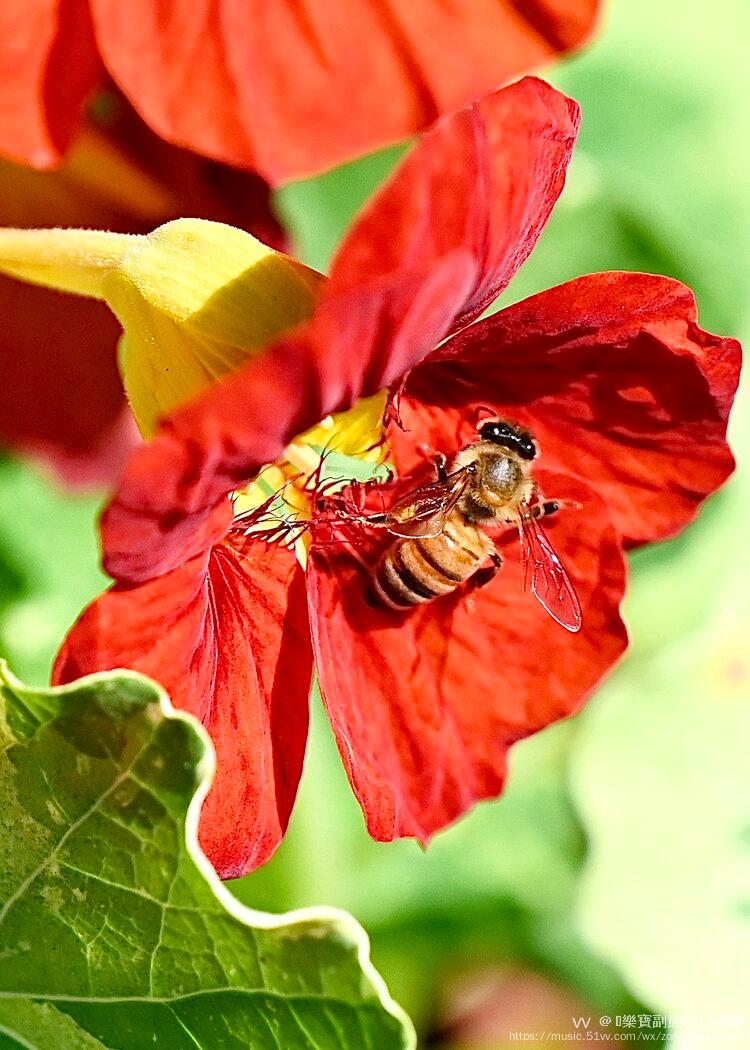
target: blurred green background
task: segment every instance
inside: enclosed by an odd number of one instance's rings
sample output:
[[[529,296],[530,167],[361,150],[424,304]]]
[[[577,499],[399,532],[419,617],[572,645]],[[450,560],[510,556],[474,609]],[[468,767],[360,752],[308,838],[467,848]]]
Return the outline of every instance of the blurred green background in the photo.
[[[679,539],[634,554],[626,613],[633,637],[629,656],[580,716],[515,747],[506,795],[481,806],[423,852],[412,843],[377,845],[368,839],[317,701],[302,791],[287,839],[269,866],[231,886],[241,900],[268,911],[326,902],[351,910],[372,935],[374,960],[416,1023],[426,1048],[496,1050],[513,1045],[506,1032],[572,1032],[571,1016],[591,1017],[591,1031],[660,1035],[660,1015],[676,1018],[669,1045],[688,1050],[709,1035],[721,1047],[750,1047],[750,573],[747,550],[750,431],[746,396],[741,397],[731,427],[739,474]],[[540,244],[504,299],[509,302],[582,273],[604,269],[636,269],[674,275],[694,287],[706,329],[742,336],[748,332],[750,237],[749,8],[745,0],[686,4],[681,0],[611,0],[601,31],[586,53],[553,71],[551,79],[583,104],[583,128],[567,189]],[[66,496],[32,469],[8,460],[0,465],[0,646],[18,675],[42,684],[59,639],[82,605],[101,589],[94,521],[98,500]],[[280,191],[277,202],[307,262],[323,269],[348,220],[401,154],[397,148]],[[554,1045],[541,1038],[525,1046]]]

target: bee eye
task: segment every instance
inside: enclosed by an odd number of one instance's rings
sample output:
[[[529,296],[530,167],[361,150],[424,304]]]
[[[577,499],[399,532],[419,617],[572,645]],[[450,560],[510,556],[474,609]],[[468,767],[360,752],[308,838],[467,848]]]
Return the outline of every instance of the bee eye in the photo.
[[[528,460],[534,459],[537,453],[537,448],[530,435],[523,431],[519,431],[510,425],[500,420],[485,421],[479,428],[479,435],[484,440],[489,441],[513,451],[522,458]]]

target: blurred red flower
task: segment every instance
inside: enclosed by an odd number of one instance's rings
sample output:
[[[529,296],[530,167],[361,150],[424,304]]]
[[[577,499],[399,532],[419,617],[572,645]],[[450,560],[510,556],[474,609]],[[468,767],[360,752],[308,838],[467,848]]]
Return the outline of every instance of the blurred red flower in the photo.
[[[173,0],[168,4],[155,0],[4,0],[0,10],[0,152],[42,168],[56,163],[77,125],[82,104],[106,69],[144,119],[164,139],[230,164],[258,171],[272,182],[309,175],[427,127],[435,118],[516,76],[581,45],[594,29],[600,0],[483,0],[447,5],[439,0],[306,0],[292,4],[279,0]]]
[[[147,232],[164,221],[186,214],[228,222],[248,230],[273,247],[283,247],[285,236],[271,212],[269,187],[257,174],[240,172],[165,143],[145,125],[116,91],[109,89],[96,99],[96,116],[86,118],[58,169],[44,173],[0,159],[0,225],[23,227],[49,226],[98,227],[130,233]],[[105,303],[59,293],[0,275],[0,350],[4,387],[4,410],[0,419],[0,442],[49,462],[60,477],[77,484],[113,483],[138,438],[126,403],[115,354],[120,328]]]
[[[323,696],[348,775],[374,838],[413,835],[422,840],[502,786],[510,744],[575,710],[627,645],[618,607],[624,590],[623,545],[671,535],[693,517],[699,505],[733,470],[724,430],[739,371],[739,345],[700,330],[692,293],[675,279],[610,272],[580,278],[476,321],[513,276],[535,244],[563,185],[578,126],[578,106],[539,80],[526,79],[440,121],[420,142],[356,221],[339,250],[311,322],[170,416],[155,439],[136,451],[102,523],[105,564],[118,583],[84,612],[58,655],[55,682],[115,666],[134,667],[162,681],[175,702],[201,718],[217,746],[219,772],[200,824],[203,845],[223,876],[242,874],[267,858],[284,832],[297,787],[305,746],[312,643]],[[401,387],[400,411],[405,430],[389,425],[388,440],[401,478],[419,469],[421,443],[450,454],[470,441],[478,404],[528,425],[542,446],[537,475],[548,494],[580,502],[582,509],[561,514],[549,531],[580,596],[584,628],[568,635],[520,587],[517,549],[509,544],[502,576],[482,590],[462,589],[404,614],[367,604],[366,572],[380,540],[363,539],[356,557],[346,545],[313,545],[304,575],[290,550],[250,537],[228,498],[310,424],[388,387]]]

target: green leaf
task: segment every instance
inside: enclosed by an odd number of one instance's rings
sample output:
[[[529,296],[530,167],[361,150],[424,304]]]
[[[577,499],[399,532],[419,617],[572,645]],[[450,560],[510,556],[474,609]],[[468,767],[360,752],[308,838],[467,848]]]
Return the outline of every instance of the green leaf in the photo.
[[[197,819],[214,765],[210,740],[193,718],[173,710],[160,688],[137,673],[100,673],[63,688],[34,690],[22,685],[0,664],[0,856],[0,1045],[56,1050],[101,1046],[126,1050],[159,1045],[173,1050],[207,1048],[406,1050],[413,1045],[412,1029],[370,964],[365,933],[348,914],[324,907],[273,917],[242,907],[221,885],[196,844]]]
[[[712,622],[646,661],[630,663],[600,694],[587,712],[573,769],[574,795],[591,840],[591,855],[583,881],[580,927],[592,947],[618,968],[633,990],[659,1011],[710,1025],[718,1017],[736,1028],[715,1041],[734,1046],[733,1038],[750,1029],[747,977],[750,966],[750,780],[747,775],[750,746],[750,660],[746,643],[750,626],[746,581],[739,572],[734,595],[729,590]]]

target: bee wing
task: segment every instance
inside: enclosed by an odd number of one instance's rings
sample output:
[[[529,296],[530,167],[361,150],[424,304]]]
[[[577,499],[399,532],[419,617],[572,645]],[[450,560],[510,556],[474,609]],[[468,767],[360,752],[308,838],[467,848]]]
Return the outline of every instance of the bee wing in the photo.
[[[574,634],[581,628],[582,620],[580,604],[573,585],[537,519],[529,513],[529,508],[522,508],[519,518],[519,529],[524,570],[524,586],[531,591],[550,615],[563,627]]]
[[[386,513],[382,523],[395,536],[406,538],[428,538],[437,536],[442,532],[448,518],[468,486],[474,472],[471,464],[452,473],[445,479],[423,485],[409,492],[393,504]]]

